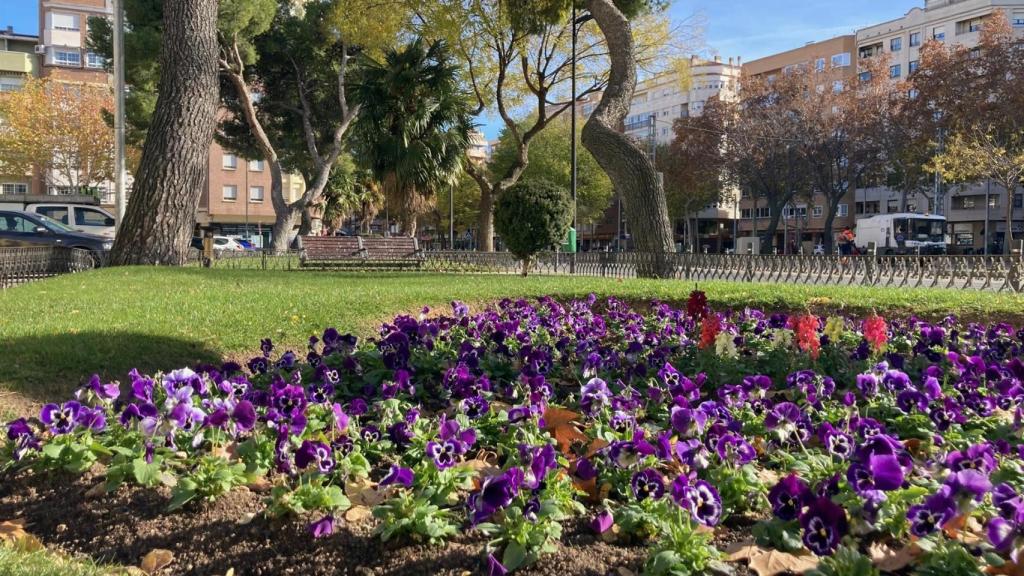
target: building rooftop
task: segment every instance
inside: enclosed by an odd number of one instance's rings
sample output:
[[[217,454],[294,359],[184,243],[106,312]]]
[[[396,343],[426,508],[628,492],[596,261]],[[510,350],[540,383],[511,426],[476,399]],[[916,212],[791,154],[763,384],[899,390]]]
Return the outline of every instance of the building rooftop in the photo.
[[[12,26],[6,26],[6,28],[0,29],[0,38],[11,40],[21,40],[34,42],[38,41],[39,37],[37,34],[20,33],[15,31]]]

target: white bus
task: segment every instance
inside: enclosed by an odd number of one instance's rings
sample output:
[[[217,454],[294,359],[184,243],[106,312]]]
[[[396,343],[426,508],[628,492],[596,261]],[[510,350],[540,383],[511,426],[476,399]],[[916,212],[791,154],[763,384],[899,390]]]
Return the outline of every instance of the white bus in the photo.
[[[906,254],[945,254],[947,249],[946,228],[946,219],[942,216],[911,213],[892,213],[888,214],[878,214],[858,219],[856,225],[856,246],[861,253],[872,253],[872,248],[879,255]]]

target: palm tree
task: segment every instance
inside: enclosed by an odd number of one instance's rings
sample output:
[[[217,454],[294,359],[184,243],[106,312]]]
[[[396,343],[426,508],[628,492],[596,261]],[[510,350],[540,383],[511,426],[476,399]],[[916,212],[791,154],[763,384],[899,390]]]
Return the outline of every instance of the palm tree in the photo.
[[[363,106],[355,128],[355,151],[383,186],[389,205],[398,212],[402,235],[416,235],[416,216],[426,211],[434,191],[440,187],[454,184],[460,173],[472,126],[472,113],[467,96],[460,91],[459,70],[442,42],[436,41],[426,45],[422,39],[416,39],[403,48],[387,50],[380,62],[364,55],[353,96]]]

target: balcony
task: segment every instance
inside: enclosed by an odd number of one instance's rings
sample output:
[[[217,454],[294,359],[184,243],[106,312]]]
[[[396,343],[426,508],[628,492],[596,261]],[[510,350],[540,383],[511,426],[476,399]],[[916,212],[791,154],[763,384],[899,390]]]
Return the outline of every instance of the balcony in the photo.
[[[0,51],[0,71],[7,72],[13,72],[21,74],[36,75],[37,69],[37,59],[36,55],[22,52],[6,51]]]

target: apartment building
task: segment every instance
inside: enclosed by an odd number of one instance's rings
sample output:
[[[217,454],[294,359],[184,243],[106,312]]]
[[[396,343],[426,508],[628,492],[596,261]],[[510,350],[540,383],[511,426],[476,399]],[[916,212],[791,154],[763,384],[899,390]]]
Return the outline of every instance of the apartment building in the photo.
[[[857,75],[856,61],[857,37],[851,34],[816,42],[810,42],[801,47],[748,62],[743,65],[743,77],[771,79],[798,70],[804,71],[813,70],[818,90],[843,90]],[[794,200],[783,208],[773,245],[780,252],[800,252],[809,253],[818,245],[824,243],[827,202],[823,195],[798,190]],[[742,190],[739,205],[739,220],[737,227],[739,237],[762,236],[774,215],[764,199],[754,199],[748,190]],[[832,234],[838,234],[844,226],[854,224],[854,195],[852,191],[839,203]]]
[[[35,52],[39,36],[15,32],[12,26],[0,31],[0,92],[19,90],[27,78],[39,76],[39,59]],[[38,191],[41,185],[38,173],[23,175],[0,175],[0,194],[25,194]]]
[[[930,40],[972,47],[978,44],[985,18],[997,10],[1005,11],[1010,22],[1020,35],[1024,35],[1024,0],[926,0],[924,7],[914,7],[902,17],[858,30],[856,34],[858,60],[884,56],[888,60],[889,77],[895,81],[905,78],[916,71],[919,65],[921,47]],[[863,188],[856,191],[857,216],[902,211],[944,214],[947,218],[952,243],[955,251],[980,253],[988,242],[990,248],[999,249],[1007,237],[1005,214],[1007,198],[1006,192],[993,183],[981,182],[939,189],[938,202],[934,191],[913,195],[904,202],[900,192],[884,187]],[[1024,239],[1024,208],[1021,195],[1015,195],[1013,234],[1014,240]],[[986,212],[989,216],[991,233],[986,241]]]
[[[211,146],[203,189],[197,214],[197,225],[212,229],[216,234],[235,236],[252,237],[258,245],[268,245],[275,214],[271,199],[271,178],[269,168],[265,161],[244,159],[226,150],[216,143]],[[292,203],[305,192],[305,181],[298,175],[284,173],[282,184],[285,200]]]
[[[106,61],[102,56],[88,51],[87,46],[89,17],[113,18],[113,0],[39,0],[39,32],[40,42],[35,51],[42,56],[41,77],[61,81],[102,85],[111,85],[110,76],[105,69]]]
[[[692,55],[687,68],[688,78],[681,78],[677,71],[663,73],[640,82],[635,90],[628,115],[623,126],[624,133],[636,139],[651,157],[656,156],[658,146],[670,143],[674,137],[673,125],[676,119],[701,115],[706,102],[713,97],[734,98],[738,89],[742,69],[740,60],[733,57],[724,62],[719,56],[706,60]],[[684,245],[690,238],[688,225],[696,225],[699,245],[691,249],[717,252],[732,244],[732,222],[734,215],[735,201],[709,205],[700,211],[694,223],[683,220],[674,223],[677,242]],[[580,230],[582,248],[590,250],[611,249],[626,249],[631,246],[630,223],[626,221],[619,197],[615,198],[601,221]],[[592,94],[578,102],[578,109],[582,117],[588,117],[600,100],[600,94]]]

